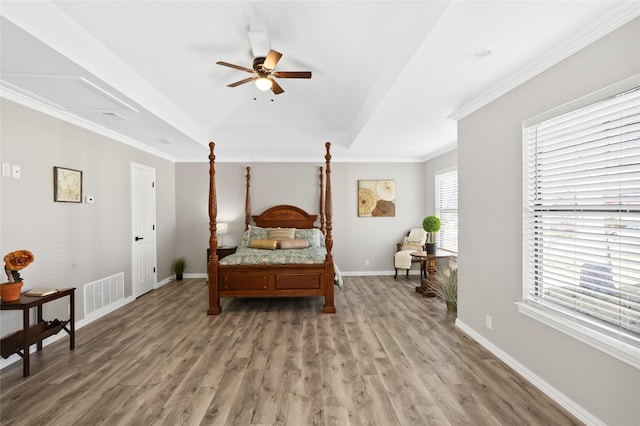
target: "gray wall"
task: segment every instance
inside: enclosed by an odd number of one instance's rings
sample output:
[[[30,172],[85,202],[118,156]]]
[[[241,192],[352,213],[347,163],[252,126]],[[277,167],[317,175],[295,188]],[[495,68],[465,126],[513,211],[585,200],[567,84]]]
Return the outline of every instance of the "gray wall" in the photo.
[[[19,249],[28,249],[34,253],[35,261],[22,272],[24,290],[35,287],[76,286],[76,319],[82,319],[84,310],[81,285],[124,271],[125,281],[125,297],[132,296],[131,273],[131,161],[156,168],[157,237],[158,281],[172,276],[171,263],[174,256],[175,220],[174,163],[168,161],[53,117],[2,98],[1,103],[1,162],[21,166],[22,178],[1,177],[1,195],[0,255]],[[83,171],[83,194],[95,196],[95,204],[58,203],[53,201],[53,166],[60,166]],[[2,335],[15,326],[10,313],[3,312]],[[59,318],[67,317],[65,309]]]
[[[393,254],[396,249],[395,245],[411,227],[420,227],[425,214],[424,179],[424,167],[422,163],[383,164],[369,163],[332,163],[331,168],[333,203],[334,259],[343,273],[360,273],[364,274],[387,273],[393,270]],[[318,167],[324,163],[321,154],[317,164],[265,163],[256,164],[216,163],[216,174],[219,221],[229,222],[229,233],[223,237],[225,245],[237,244],[244,229],[244,211],[246,166],[251,166],[251,192],[252,214],[257,214],[276,204],[293,204],[313,213],[318,213],[319,196]],[[208,163],[176,163],[176,183],[177,255],[184,255],[189,263],[186,274],[206,274],[206,249],[208,245]],[[357,216],[357,182],[362,179],[394,179],[396,187],[396,217],[362,218]],[[364,264],[368,258],[369,265]]]
[[[496,347],[605,423],[612,425],[636,425],[639,419],[640,371],[589,346],[519,313],[515,303],[522,298],[522,122],[526,119],[610,85],[640,72],[640,20],[637,19],[577,53],[459,122],[458,142],[460,225],[459,234],[459,321]],[[485,314],[493,317],[492,331],[485,327]]]

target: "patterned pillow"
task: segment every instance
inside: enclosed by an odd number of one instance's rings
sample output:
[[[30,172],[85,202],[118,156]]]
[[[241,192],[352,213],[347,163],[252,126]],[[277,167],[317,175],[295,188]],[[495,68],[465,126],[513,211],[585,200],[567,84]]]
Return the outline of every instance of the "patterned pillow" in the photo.
[[[324,247],[324,236],[318,228],[313,228],[311,229],[295,229],[295,239],[307,239],[309,242],[309,247]]]
[[[422,251],[423,249],[422,245],[421,244],[421,240],[413,240],[408,237],[404,237],[403,242],[401,248],[401,250],[407,250]]]
[[[296,228],[269,228],[269,239],[281,240],[285,240],[294,239]]]
[[[309,247],[309,243],[308,239],[287,239],[283,240],[278,240],[278,248],[283,249],[304,249]]]
[[[252,248],[261,249],[274,250],[277,248],[278,242],[277,240],[265,239],[256,239],[258,238],[251,240],[250,243],[249,247]]]

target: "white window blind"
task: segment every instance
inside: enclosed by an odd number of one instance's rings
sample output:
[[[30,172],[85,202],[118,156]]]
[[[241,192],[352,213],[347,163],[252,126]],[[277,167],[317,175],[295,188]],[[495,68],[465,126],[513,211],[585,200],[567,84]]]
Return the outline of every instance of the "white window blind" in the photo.
[[[436,215],[441,219],[441,228],[437,235],[437,239],[438,247],[455,252],[458,252],[458,179],[457,168],[435,174],[436,190]]]
[[[635,88],[573,111],[535,124],[525,128],[526,145],[524,179],[526,193],[523,237],[524,298],[526,302],[539,305],[566,321],[578,324],[640,348],[640,88]]]

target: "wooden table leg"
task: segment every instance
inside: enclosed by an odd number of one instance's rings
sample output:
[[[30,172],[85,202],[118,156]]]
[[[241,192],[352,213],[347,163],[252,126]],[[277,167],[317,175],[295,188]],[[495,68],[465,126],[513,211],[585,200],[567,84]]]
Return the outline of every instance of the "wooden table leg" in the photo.
[[[29,309],[23,309],[23,346],[24,346],[23,353],[23,377],[29,376],[30,372],[30,364],[29,341]]]
[[[436,295],[432,289],[432,283],[435,283],[437,270],[436,259],[437,259],[435,255],[428,255],[427,279],[421,279],[421,284],[424,288],[423,297],[435,297]]]

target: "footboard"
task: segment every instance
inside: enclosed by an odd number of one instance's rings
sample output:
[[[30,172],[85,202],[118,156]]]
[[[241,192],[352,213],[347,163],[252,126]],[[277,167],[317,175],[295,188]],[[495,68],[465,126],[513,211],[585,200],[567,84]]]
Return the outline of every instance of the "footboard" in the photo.
[[[249,298],[300,297],[321,296],[325,298],[323,310],[326,313],[335,313],[334,298],[333,267],[326,264],[294,265],[217,265],[215,279],[209,281],[209,314],[215,315],[220,313],[220,298],[228,297]]]
[[[324,264],[319,265],[218,265],[218,284],[220,297],[289,297],[324,296],[327,279]]]

